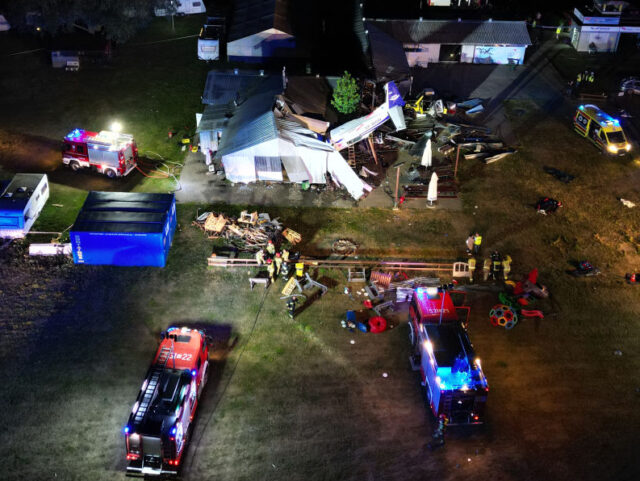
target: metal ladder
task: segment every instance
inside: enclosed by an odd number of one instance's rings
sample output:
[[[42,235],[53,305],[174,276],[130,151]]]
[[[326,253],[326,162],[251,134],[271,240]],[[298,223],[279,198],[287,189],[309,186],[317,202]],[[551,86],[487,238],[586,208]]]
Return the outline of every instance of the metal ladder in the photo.
[[[142,421],[152,401],[160,379],[163,369],[162,367],[154,367],[152,371],[147,385],[145,391],[141,400],[134,418],[134,423],[136,424]]]
[[[349,145],[348,148],[348,164],[353,168],[357,167],[356,166],[356,161],[355,146],[353,145]]]
[[[162,373],[173,351],[172,347],[163,347],[158,356],[155,364],[151,371],[150,377],[139,405],[134,418],[134,423],[138,423],[142,421],[153,399],[155,393]]]
[[[171,356],[173,349],[170,347],[163,347],[160,353],[157,358],[155,365],[163,368],[166,364]]]

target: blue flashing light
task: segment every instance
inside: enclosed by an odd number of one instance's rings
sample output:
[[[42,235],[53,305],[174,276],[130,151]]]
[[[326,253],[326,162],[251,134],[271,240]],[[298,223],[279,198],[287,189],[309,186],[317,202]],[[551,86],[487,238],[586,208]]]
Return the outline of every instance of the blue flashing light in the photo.
[[[124,428],[124,432],[125,434],[129,434],[130,430],[129,426],[125,426]]]
[[[176,426],[175,428],[174,426],[171,431],[171,435],[175,435],[177,430]]]
[[[196,376],[197,372],[195,369],[191,371],[191,375],[194,377]]]

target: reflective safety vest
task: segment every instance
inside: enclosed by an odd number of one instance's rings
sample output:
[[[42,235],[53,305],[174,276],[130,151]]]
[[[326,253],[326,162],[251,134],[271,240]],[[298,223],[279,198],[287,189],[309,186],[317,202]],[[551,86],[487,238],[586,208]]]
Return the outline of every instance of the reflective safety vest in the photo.
[[[481,245],[482,241],[482,236],[480,235],[476,235],[474,239],[474,245]]]

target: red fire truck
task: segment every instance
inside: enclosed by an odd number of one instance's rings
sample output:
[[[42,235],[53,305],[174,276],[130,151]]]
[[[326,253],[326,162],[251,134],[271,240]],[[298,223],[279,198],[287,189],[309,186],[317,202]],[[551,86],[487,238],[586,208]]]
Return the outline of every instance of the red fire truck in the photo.
[[[138,149],[133,136],[109,131],[93,132],[80,129],[74,129],[64,138],[63,153],[63,163],[75,171],[84,168],[90,168],[111,178],[127,176],[136,166],[138,159]]]
[[[176,474],[182,461],[191,423],[195,415],[199,399],[208,377],[208,346],[204,332],[194,329],[172,327],[163,333],[160,345],[143,383],[124,430],[128,464],[127,471],[131,473],[146,475]]]
[[[462,292],[449,290],[438,287],[419,287],[414,290],[410,304],[409,313],[410,339],[413,349],[411,363],[414,370],[419,370],[433,414],[437,417],[442,414],[446,414],[450,424],[479,424],[484,422],[483,415],[489,387],[481,367],[480,361],[476,356],[465,327],[468,321],[469,307],[454,304],[451,294],[465,296]]]

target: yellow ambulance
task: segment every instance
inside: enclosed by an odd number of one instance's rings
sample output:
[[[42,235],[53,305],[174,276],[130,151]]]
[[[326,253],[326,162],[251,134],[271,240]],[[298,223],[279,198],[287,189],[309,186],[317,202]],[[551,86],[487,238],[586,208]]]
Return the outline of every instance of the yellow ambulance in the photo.
[[[581,105],[577,108],[573,121],[576,132],[592,141],[599,148],[608,153],[621,155],[630,151],[631,147],[618,120],[609,115],[596,106],[591,104]]]

